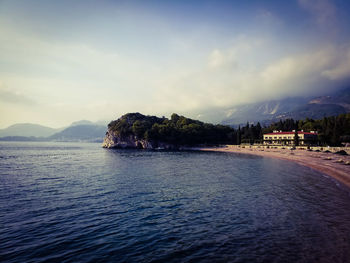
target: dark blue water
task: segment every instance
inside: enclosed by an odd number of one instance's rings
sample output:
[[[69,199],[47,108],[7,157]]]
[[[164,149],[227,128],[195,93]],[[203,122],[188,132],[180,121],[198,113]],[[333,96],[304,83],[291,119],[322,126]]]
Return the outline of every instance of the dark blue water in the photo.
[[[350,199],[349,190],[333,180],[310,169],[280,160],[236,154],[185,152],[162,152],[102,149],[98,144],[36,143],[2,143],[0,145],[0,262],[334,262],[350,262]]]

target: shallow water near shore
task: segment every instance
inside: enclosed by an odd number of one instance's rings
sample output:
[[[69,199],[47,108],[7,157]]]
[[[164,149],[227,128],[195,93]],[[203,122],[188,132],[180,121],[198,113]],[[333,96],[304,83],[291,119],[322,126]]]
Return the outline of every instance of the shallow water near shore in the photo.
[[[313,170],[287,161],[242,154],[203,152],[168,152],[125,150],[109,150],[101,148],[99,144],[34,142],[28,143],[0,142],[0,262],[350,262],[350,190],[336,181]]]

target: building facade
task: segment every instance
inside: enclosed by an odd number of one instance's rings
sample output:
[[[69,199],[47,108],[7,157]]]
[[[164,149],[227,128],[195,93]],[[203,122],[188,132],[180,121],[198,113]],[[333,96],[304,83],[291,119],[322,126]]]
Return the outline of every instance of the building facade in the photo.
[[[278,131],[273,131],[273,133],[268,133],[263,135],[263,141],[264,145],[290,145],[290,146],[294,145],[294,141],[295,131],[286,132]],[[298,131],[299,143],[299,145],[313,145],[317,144],[317,132],[313,131],[310,132]]]

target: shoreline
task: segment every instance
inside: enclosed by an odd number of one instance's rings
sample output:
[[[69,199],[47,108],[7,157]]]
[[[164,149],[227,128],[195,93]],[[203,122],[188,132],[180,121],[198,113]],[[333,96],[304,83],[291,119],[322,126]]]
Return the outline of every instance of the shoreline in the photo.
[[[283,160],[291,161],[310,168],[327,175],[342,183],[350,189],[350,155],[340,155],[332,153],[302,150],[276,149],[269,149],[261,147],[254,147],[246,146],[244,147],[236,145],[228,145],[221,147],[210,147],[198,148],[195,150],[204,151],[222,152],[233,153],[237,153],[254,155],[271,158],[275,158]]]

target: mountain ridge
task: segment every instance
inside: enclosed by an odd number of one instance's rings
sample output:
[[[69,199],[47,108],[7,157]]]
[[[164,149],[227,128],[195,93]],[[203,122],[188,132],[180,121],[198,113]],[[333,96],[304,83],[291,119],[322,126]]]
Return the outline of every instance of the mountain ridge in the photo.
[[[47,137],[52,135],[60,130],[61,129],[57,129],[42,125],[38,124],[28,123],[18,123],[10,126],[4,129],[0,129],[0,137],[13,136],[24,136],[28,137],[32,136],[39,137]]]
[[[331,94],[322,96],[285,98],[280,100],[273,100],[241,105],[232,108],[227,110],[227,117],[221,121],[222,124],[236,126],[244,124],[247,122],[252,123],[260,122],[267,125],[274,122],[290,118],[299,119],[311,118],[316,119],[340,114],[350,112],[350,88],[346,88]]]
[[[70,126],[62,128],[57,129],[37,124],[29,123],[20,123],[12,125],[4,129],[0,130],[0,140],[17,141],[95,141],[102,142],[105,131],[107,125],[100,125],[90,121],[84,120],[73,122]]]

